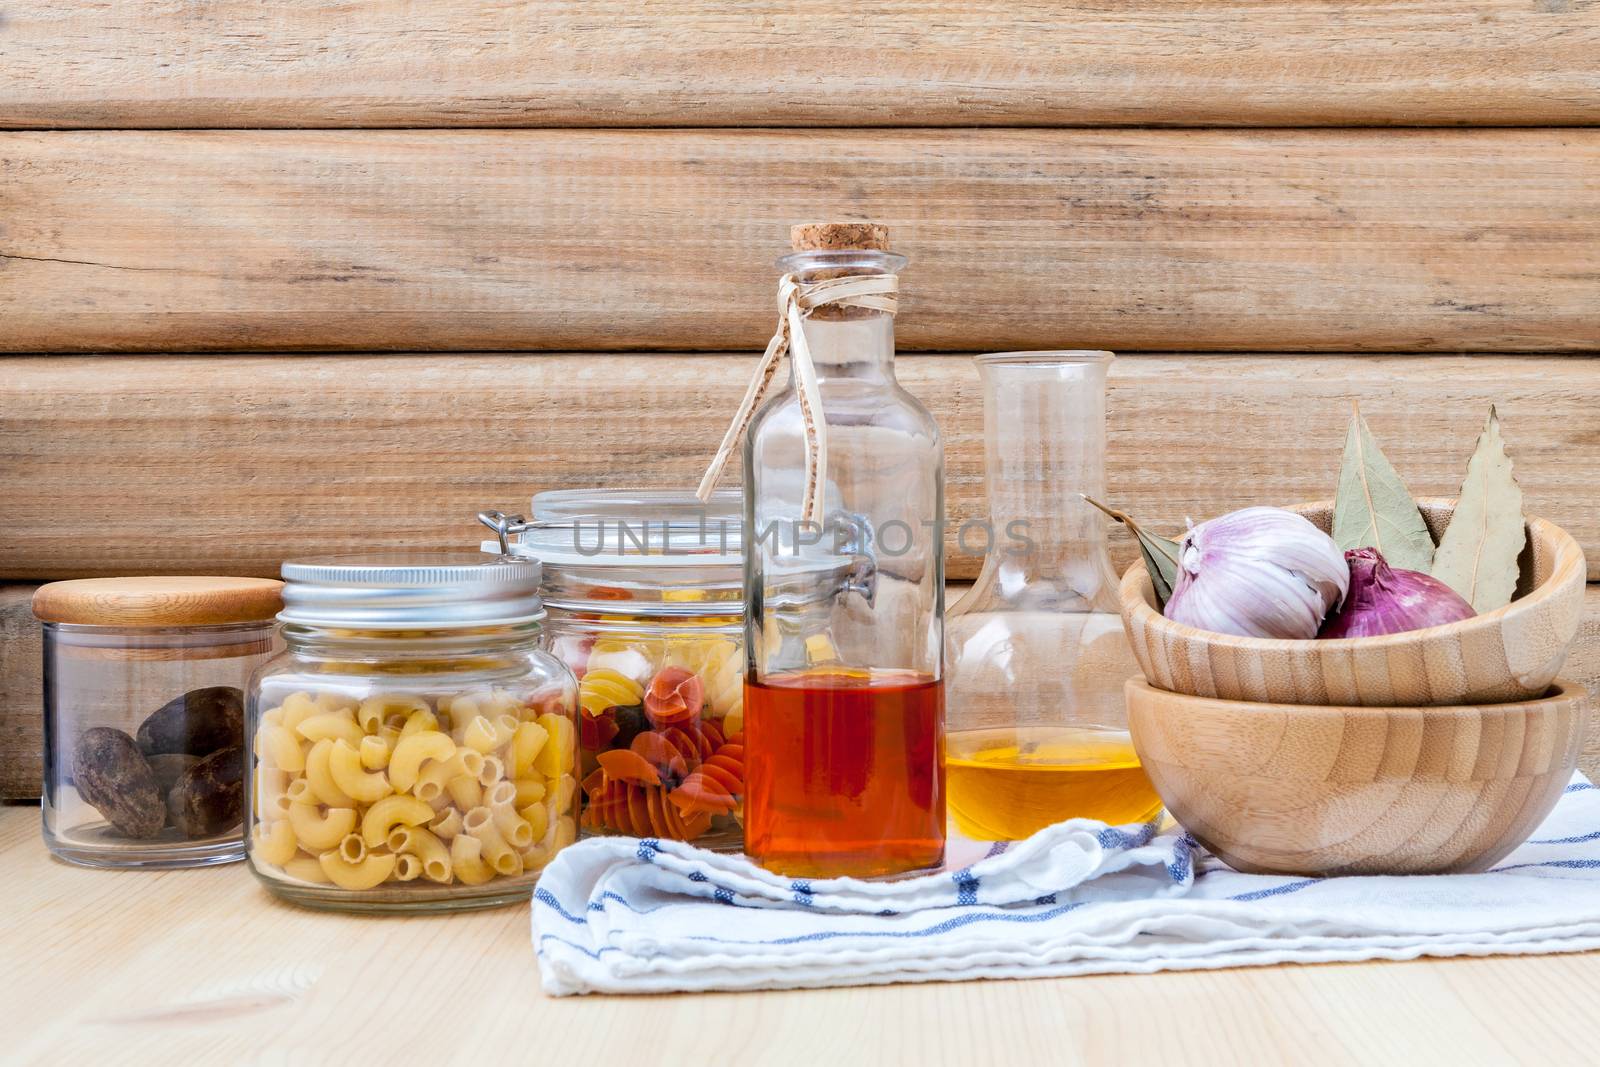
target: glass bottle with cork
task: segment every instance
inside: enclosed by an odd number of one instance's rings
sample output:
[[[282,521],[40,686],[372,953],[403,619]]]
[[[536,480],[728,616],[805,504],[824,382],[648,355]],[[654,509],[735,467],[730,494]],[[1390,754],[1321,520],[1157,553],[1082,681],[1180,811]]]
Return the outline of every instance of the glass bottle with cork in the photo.
[[[943,444],[935,419],[895,378],[893,328],[899,272],[907,260],[889,251],[886,227],[868,223],[798,225],[790,232],[794,252],[780,259],[780,325],[701,490],[707,492],[743,434],[748,677],[745,696],[746,852],[769,869],[800,877],[885,877],[938,866],[945,845],[943,639]],[[761,393],[786,350],[790,357],[790,382],[758,410]]]
[[[976,357],[983,382],[990,539],[982,570],[971,590],[951,610],[948,622],[950,727],[948,762],[951,819],[961,834],[979,840],[1021,839],[1056,821],[1082,816],[1120,825],[1154,818],[1162,806],[1128,738],[1123,683],[1139,672],[1120,621],[1103,519],[1083,497],[1104,494],[1105,381],[1112,354],[1105,351],[1001,353]]]

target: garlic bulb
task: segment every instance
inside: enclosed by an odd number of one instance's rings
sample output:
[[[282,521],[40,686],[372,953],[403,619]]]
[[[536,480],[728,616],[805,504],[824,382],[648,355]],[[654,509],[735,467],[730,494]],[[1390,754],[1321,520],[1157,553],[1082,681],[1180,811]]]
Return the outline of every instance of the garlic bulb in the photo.
[[[1251,507],[1191,527],[1180,543],[1179,576],[1163,612],[1169,619],[1201,629],[1240,636],[1297,639],[1314,639],[1326,615],[1342,601],[1349,589],[1350,569],[1334,541],[1304,517],[1279,508]]]

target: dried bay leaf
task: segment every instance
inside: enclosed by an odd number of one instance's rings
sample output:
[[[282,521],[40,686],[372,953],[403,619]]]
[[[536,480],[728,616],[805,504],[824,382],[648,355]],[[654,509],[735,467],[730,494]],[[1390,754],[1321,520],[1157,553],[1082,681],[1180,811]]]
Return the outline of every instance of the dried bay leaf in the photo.
[[[1079,494],[1085,501],[1118,522],[1128,527],[1138,541],[1141,554],[1156,593],[1159,607],[1164,607],[1176,583],[1179,569],[1180,547],[1177,542],[1145,530],[1128,514],[1111,508],[1083,494]]]
[[[1512,600],[1519,575],[1518,560],[1527,541],[1521,491],[1514,478],[1512,461],[1506,452],[1497,414],[1492,405],[1485,426],[1478,440],[1450,522],[1442,538],[1430,574],[1450,586],[1480,614],[1503,606]]]
[[[1378,445],[1357,406],[1354,404],[1336,492],[1332,536],[1341,551],[1365,547],[1376,548],[1391,567],[1428,573],[1434,554],[1434,543],[1414,499]]]

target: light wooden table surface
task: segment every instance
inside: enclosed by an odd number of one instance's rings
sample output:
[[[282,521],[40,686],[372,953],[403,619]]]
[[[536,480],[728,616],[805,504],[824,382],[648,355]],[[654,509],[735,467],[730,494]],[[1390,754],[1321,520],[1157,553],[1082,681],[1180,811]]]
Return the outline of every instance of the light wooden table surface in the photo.
[[[1273,1063],[1591,1063],[1600,993],[1600,954],[1321,966],[772,993],[550,999],[540,994],[525,906],[451,916],[368,918],[310,912],[276,902],[239,866],[155,873],[85,870],[54,861],[39,840],[37,807],[0,807],[0,1034],[0,1063],[83,1063],[504,1064],[645,1065],[884,1064]]]

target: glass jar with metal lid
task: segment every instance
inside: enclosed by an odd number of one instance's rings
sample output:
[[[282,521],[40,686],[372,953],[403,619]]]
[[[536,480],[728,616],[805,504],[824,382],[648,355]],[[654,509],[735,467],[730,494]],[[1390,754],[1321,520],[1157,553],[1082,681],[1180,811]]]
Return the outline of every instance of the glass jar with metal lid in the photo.
[[[736,491],[718,492],[706,503],[687,492],[627,489],[583,489],[540,493],[533,498],[533,522],[486,512],[482,520],[500,535],[499,542],[485,542],[485,551],[532,555],[542,561],[552,650],[579,678],[581,825],[584,835],[621,834],[692,841],[706,848],[741,849],[744,793],[743,730],[744,632],[741,497]]]
[[[247,853],[250,867],[272,892],[298,904],[347,910],[428,910],[489,906],[527,898],[539,871],[576,835],[576,685],[569,671],[542,647],[543,609],[538,561],[491,558],[466,552],[333,557],[284,564],[284,609],[278,617],[286,651],[256,672],[248,705],[249,759]]]

